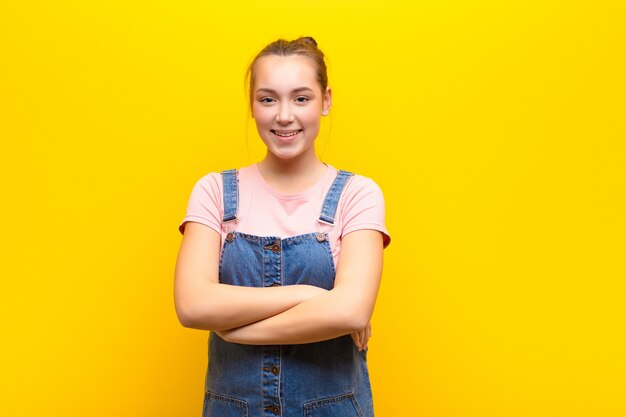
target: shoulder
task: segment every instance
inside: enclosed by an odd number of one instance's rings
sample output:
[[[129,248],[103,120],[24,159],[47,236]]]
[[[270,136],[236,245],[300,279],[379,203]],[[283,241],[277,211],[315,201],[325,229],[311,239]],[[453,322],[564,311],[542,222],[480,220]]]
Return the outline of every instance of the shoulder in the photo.
[[[210,186],[223,183],[222,182],[222,173],[220,172],[209,172],[198,179],[196,183],[207,186]]]
[[[221,171],[212,171],[205,174],[197,180],[194,186],[194,192],[199,195],[203,194],[221,198],[223,192],[224,178],[223,174],[228,171],[235,173],[239,180],[251,177],[253,173],[252,166],[243,166],[245,167],[237,168],[225,169]],[[241,181],[239,181],[239,185],[241,185]]]
[[[188,202],[186,214],[183,220],[179,225],[179,231],[184,234],[185,222],[190,221],[201,223],[214,229],[219,233],[223,208],[222,207],[222,182],[220,173],[214,172],[210,172],[197,179],[193,187]]]
[[[345,204],[350,204],[353,200],[358,199],[369,198],[370,200],[379,201],[384,204],[383,191],[376,181],[369,177],[359,174],[353,173],[346,185],[343,198]]]
[[[367,188],[371,189],[375,188],[380,189],[380,188],[374,179],[354,172],[349,181],[353,187]]]
[[[342,220],[342,235],[361,229],[373,229],[382,232],[384,236],[384,247],[388,246],[391,239],[385,223],[385,200],[381,187],[371,178],[357,174],[353,174],[346,185],[341,200],[339,214]]]
[[[210,172],[197,179],[193,187],[192,194],[196,198],[200,197],[217,196],[221,196],[222,190],[223,181],[222,176],[220,172]]]
[[[381,188],[376,181],[369,177],[359,174],[353,173],[348,180],[342,193],[339,204],[341,215],[352,217],[368,209],[377,209],[384,213],[384,196]]]

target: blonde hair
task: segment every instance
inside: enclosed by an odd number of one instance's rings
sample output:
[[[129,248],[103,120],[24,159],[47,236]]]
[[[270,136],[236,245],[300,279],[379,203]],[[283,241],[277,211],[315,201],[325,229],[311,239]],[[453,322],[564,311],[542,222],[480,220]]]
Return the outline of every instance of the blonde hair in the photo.
[[[322,95],[325,92],[328,82],[327,70],[323,52],[318,48],[317,43],[312,37],[300,37],[294,40],[290,41],[279,39],[267,45],[258,53],[249,66],[246,73],[246,80],[248,81],[249,89],[250,108],[252,108],[253,100],[253,93],[255,86],[255,66],[259,59],[265,56],[274,55],[280,56],[301,55],[310,58],[316,65],[317,80],[321,88]]]

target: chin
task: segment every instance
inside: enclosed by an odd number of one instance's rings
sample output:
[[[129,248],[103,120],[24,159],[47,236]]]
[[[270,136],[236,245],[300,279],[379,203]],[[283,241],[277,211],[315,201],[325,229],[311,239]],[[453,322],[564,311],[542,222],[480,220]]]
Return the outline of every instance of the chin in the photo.
[[[275,152],[271,152],[276,158],[284,160],[291,160],[299,157],[303,155],[303,153],[301,152],[293,153]]]
[[[300,149],[302,148],[286,150],[284,149],[268,148],[268,150],[272,155],[278,159],[289,160],[295,159],[303,156],[308,153],[308,149]]]

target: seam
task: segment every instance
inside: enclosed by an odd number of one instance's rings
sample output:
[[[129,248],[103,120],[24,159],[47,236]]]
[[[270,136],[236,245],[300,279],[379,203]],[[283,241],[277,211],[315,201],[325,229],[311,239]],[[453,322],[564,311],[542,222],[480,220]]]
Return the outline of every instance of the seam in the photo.
[[[350,390],[349,392],[343,393],[336,396],[317,399],[306,402],[302,405],[307,409],[310,410],[324,405],[331,404],[343,401],[354,397],[354,393]]]
[[[221,401],[225,402],[230,403],[246,410],[247,415],[247,409],[248,405],[246,400],[241,399],[221,394],[219,394],[206,389],[205,396],[209,396]]]

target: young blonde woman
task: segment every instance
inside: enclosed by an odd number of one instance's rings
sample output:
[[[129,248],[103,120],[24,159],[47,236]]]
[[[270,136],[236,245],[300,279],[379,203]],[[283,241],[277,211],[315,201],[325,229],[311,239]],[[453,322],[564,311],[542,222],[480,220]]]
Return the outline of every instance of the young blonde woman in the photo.
[[[286,417],[373,417],[373,403],[366,358],[368,340],[371,335],[370,323],[382,274],[383,250],[391,241],[386,227],[383,193],[372,179],[330,166],[317,157],[314,146],[322,117],[329,114],[332,100],[323,54],[312,37],[303,37],[292,41],[278,40],[268,45],[255,57],[248,70],[251,108],[258,132],[267,148],[264,159],[250,166],[209,173],[198,180],[191,193],[186,215],[179,227],[183,237],[176,266],[174,295],[177,314],[184,327],[210,330],[203,417],[281,416]]]

